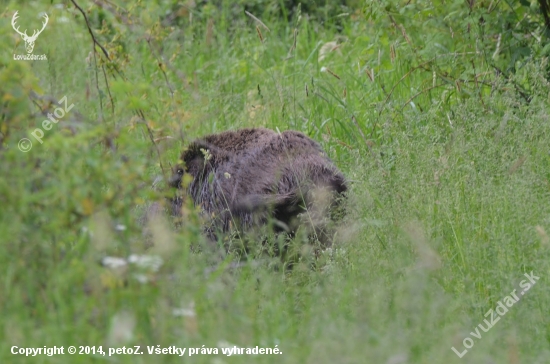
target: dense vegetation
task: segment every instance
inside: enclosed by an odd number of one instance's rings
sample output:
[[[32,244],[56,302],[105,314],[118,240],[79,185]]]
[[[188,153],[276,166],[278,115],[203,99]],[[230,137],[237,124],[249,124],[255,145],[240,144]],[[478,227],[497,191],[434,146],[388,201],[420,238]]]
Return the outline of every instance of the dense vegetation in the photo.
[[[2,362],[48,363],[131,362],[181,362],[177,355],[148,356],[146,346],[193,348],[254,347],[280,348],[281,355],[185,355],[188,361],[210,363],[254,362],[285,363],[550,363],[549,277],[550,273],[550,161],[548,5],[546,1],[329,1],[300,3],[288,0],[218,1],[132,0],[20,1],[5,1],[0,20],[0,222],[0,323],[0,357]],[[181,227],[168,217],[144,226],[142,216],[149,205],[170,195],[159,177],[167,177],[186,143],[199,135],[247,126],[300,130],[318,141],[351,181],[348,214],[332,248],[315,257],[302,250],[301,261],[288,271],[278,258],[239,260],[235,254],[208,253],[202,249],[201,215],[189,203]],[[140,345],[146,355],[73,355],[25,357],[11,354],[12,347],[71,346],[118,347]],[[506,299],[531,272],[539,278],[487,333],[477,326]],[[46,61],[14,60],[14,54],[26,54],[25,43],[10,24],[16,10],[19,29],[40,29],[44,11],[49,23],[37,38],[33,53],[48,56]],[[146,267],[132,262],[138,255],[161,259]],[[105,257],[128,259],[118,268],[107,267]]]

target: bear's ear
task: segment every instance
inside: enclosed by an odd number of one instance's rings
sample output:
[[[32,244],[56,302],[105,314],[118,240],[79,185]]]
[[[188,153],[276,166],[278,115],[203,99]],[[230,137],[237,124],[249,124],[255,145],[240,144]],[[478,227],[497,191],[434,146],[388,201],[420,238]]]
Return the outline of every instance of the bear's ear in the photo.
[[[186,171],[196,176],[199,172],[206,168],[209,169],[209,166],[218,165],[228,160],[229,160],[229,152],[212,144],[202,140],[198,140],[191,144],[188,150],[181,156],[186,166]]]
[[[210,171],[213,165],[219,164],[220,149],[213,146],[203,141],[194,141],[182,155],[181,158],[185,167],[185,172],[193,176],[193,178],[200,178],[205,174],[207,175]]]

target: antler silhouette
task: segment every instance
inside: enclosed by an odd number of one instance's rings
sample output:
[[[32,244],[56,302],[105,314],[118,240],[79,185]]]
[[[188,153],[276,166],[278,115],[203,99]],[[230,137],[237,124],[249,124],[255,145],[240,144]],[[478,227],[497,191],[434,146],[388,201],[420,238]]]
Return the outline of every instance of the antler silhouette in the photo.
[[[28,37],[26,33],[26,31],[26,29],[24,33],[22,33],[19,31],[19,27],[16,28],[16,20],[18,17],[18,11],[16,11],[12,18],[12,22],[11,23],[14,30],[24,38]]]
[[[16,11],[12,18],[12,22],[11,23],[13,28],[17,33],[21,35],[21,36],[25,42],[27,53],[31,53],[34,47],[34,43],[39,34],[44,30],[47,24],[49,19],[47,15],[48,14],[44,14],[44,19],[43,26],[41,30],[34,30],[32,35],[30,36],[27,35],[27,29],[23,32],[19,31],[19,27],[16,27],[16,20],[18,17],[18,11]]]
[[[32,38],[34,41],[38,36],[45,28],[47,24],[49,19],[46,13],[43,15],[44,19],[43,26],[41,30],[40,31],[34,30],[33,35],[29,38]]]

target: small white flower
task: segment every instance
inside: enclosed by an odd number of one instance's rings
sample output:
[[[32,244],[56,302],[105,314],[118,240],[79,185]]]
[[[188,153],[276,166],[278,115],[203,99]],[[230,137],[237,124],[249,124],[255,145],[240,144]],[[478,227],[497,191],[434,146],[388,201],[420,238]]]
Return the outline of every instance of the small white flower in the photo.
[[[144,284],[148,283],[149,282],[149,278],[146,275],[142,274],[134,274],[134,277],[139,283]]]
[[[172,310],[172,314],[175,316],[193,317],[197,316],[194,307],[194,303],[193,301],[187,306],[189,307],[175,308]]]
[[[116,257],[111,257],[107,256],[102,259],[101,263],[102,265],[111,269],[115,269],[119,268],[124,267],[127,265],[127,261],[125,259]]]
[[[122,224],[118,224],[115,226],[115,230],[120,231],[124,231],[126,230],[126,226]]]
[[[150,269],[155,272],[159,270],[163,263],[162,257],[157,256],[143,255],[139,255],[133,254],[128,257],[128,262],[136,265],[141,268],[146,268]]]

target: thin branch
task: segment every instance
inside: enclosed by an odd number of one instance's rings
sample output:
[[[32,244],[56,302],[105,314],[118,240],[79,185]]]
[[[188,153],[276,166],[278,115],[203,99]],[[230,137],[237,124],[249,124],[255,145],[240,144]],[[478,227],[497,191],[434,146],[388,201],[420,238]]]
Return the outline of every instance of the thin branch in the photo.
[[[98,92],[98,96],[100,105],[100,113],[101,121],[104,121],[103,110],[103,104],[101,95],[101,91],[99,86],[98,75],[98,70],[97,59],[95,49],[93,50],[94,62],[94,67],[95,75],[96,87]]]
[[[105,81],[105,82],[108,92],[111,103],[112,109],[113,116],[115,112],[115,107],[114,102],[110,89],[108,81],[106,74],[104,65],[102,65],[102,69]]]
[[[155,148],[159,162],[160,167],[162,172],[165,179],[165,181],[167,177],[166,172],[163,166],[161,155],[158,145],[156,142],[152,131],[144,117],[143,111],[141,110],[137,110],[137,114],[142,118],[141,122],[145,125],[146,128],[150,139]]]
[[[97,45],[102,51],[108,60],[110,60],[109,54],[108,53],[104,47],[99,43],[95,37],[91,28],[87,17],[83,9],[73,0],[71,0],[71,1],[76,8],[80,11],[84,18],[89,32],[95,45]]]

